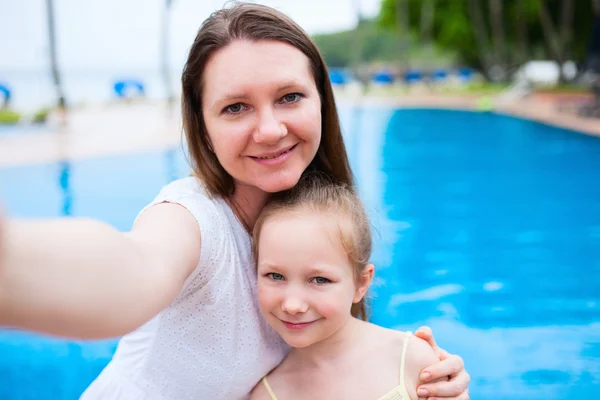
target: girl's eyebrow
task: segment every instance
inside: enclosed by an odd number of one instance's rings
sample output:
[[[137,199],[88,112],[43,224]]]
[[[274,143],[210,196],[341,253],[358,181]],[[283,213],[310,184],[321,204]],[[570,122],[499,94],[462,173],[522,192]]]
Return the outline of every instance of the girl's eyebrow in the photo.
[[[335,267],[324,264],[320,264],[322,265],[313,266],[308,268],[308,272],[312,275],[318,275],[329,274],[333,273],[336,269]]]

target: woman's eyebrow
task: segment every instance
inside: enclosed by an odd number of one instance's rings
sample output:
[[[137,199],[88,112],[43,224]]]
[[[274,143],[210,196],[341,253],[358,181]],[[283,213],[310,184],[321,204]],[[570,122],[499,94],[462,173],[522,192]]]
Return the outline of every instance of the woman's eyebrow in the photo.
[[[217,99],[211,107],[213,110],[216,106],[236,100],[247,101],[251,98],[247,94],[242,92],[238,93],[232,92],[233,93],[228,93],[221,97]],[[305,86],[300,82],[296,80],[288,80],[281,83],[277,88],[276,92],[279,93],[288,90],[292,88],[297,88]]]
[[[247,101],[250,97],[243,93],[229,93],[231,94],[227,94],[220,98],[215,101],[211,108],[213,109],[218,106],[222,105],[221,104],[230,102],[234,100],[242,100]]]

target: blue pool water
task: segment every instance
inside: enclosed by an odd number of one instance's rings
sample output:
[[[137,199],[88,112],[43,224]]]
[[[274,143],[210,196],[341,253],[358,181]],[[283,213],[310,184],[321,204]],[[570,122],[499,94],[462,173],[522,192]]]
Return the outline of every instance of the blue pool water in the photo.
[[[600,397],[600,139],[528,121],[493,114],[432,110],[395,110],[383,108],[340,109],[349,156],[374,227],[376,245],[373,260],[378,270],[372,293],[373,321],[384,326],[413,330],[423,324],[431,325],[441,346],[462,356],[472,377],[471,390],[473,399],[590,399]],[[137,213],[169,180],[189,174],[180,148],[168,151],[0,170],[0,197],[10,215],[39,217],[69,215],[101,218],[126,231]],[[0,331],[0,399],[75,399],[109,360],[117,342],[113,340],[94,342],[66,341],[7,329]]]

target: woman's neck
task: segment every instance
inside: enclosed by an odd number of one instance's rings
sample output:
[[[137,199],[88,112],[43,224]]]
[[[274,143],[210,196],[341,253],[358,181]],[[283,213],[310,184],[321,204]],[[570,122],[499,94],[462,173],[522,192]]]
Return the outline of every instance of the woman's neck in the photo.
[[[338,361],[342,361],[342,356],[347,355],[353,349],[357,339],[361,337],[361,332],[365,323],[351,316],[342,327],[336,332],[324,340],[303,348],[295,348],[291,350],[290,355],[295,364],[300,363],[303,365],[313,367],[325,367],[335,365]]]
[[[248,232],[251,233],[259,214],[269,198],[269,194],[255,187],[246,185],[236,184],[235,192],[231,197],[226,200],[238,218],[242,223]]]

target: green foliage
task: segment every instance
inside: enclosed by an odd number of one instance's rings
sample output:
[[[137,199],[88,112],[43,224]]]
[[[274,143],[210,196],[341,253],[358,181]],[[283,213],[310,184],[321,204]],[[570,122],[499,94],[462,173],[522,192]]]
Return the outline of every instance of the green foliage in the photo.
[[[313,38],[323,55],[328,66],[337,68],[350,67],[358,65],[370,65],[379,63],[394,64],[410,60],[412,64],[422,65],[427,63],[438,66],[451,64],[454,60],[454,53],[450,51],[443,51],[433,44],[419,44],[411,34],[401,38],[394,29],[380,26],[377,20],[363,20],[356,29],[329,34],[314,35]]]
[[[351,48],[352,40],[352,31],[346,31],[325,35],[315,35],[313,38],[323,55],[327,64],[331,67],[344,67],[351,64],[352,53],[348,50]]]
[[[348,67],[354,65],[358,62],[367,62],[392,61],[398,59],[398,51],[401,45],[401,41],[396,33],[388,29],[382,29],[375,21],[363,20],[355,30],[351,30],[330,34],[313,35],[313,39],[323,54],[328,66],[333,67]]]
[[[38,110],[34,115],[32,119],[33,124],[34,123],[45,123],[49,114],[52,110],[48,108],[45,108]]]
[[[540,18],[540,0],[502,0],[503,8],[502,23],[506,45],[506,55],[495,54],[493,35],[491,30],[489,1],[478,0],[477,3],[480,7],[484,19],[486,40],[489,46],[489,55],[493,55],[496,60],[503,59],[508,67],[519,65],[523,61],[519,52],[518,21],[522,22],[526,28],[526,58],[551,58],[548,40],[544,35]],[[476,32],[473,25],[468,0],[435,0],[435,6],[433,28],[433,42],[444,49],[455,51],[459,57],[460,61],[481,69],[483,54],[477,49]],[[592,0],[573,0],[574,7],[573,24],[570,30],[572,37],[571,43],[564,48],[565,56],[580,62],[584,60],[592,29],[593,19]],[[378,18],[379,25],[383,28],[397,28],[396,7],[398,0],[383,0]],[[408,0],[409,20],[409,29],[415,34],[419,33],[423,0]],[[545,0],[553,21],[557,40],[562,40],[560,29],[564,0]]]
[[[0,109],[0,124],[5,125],[18,123],[21,117],[22,116],[18,113],[12,110],[8,109]]]

